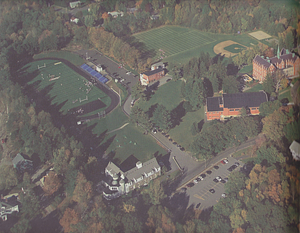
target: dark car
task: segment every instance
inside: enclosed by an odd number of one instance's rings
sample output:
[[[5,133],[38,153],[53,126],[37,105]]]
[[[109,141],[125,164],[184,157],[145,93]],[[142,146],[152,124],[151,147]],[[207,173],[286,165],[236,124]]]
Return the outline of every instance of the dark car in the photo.
[[[172,142],[174,140],[171,138],[169,138],[169,141]]]
[[[180,147],[180,150],[183,151],[185,150],[184,147]]]
[[[213,172],[209,170],[208,170],[205,172],[209,175]]]
[[[194,186],[194,183],[190,182],[192,183],[187,184],[188,189],[189,188]]]
[[[214,189],[210,189],[209,192],[214,193],[215,193],[215,190]]]
[[[202,179],[198,177],[196,178],[197,182],[198,182],[202,180]]]
[[[177,147],[181,148],[180,147],[182,146],[178,144],[177,143]]]
[[[195,208],[198,209],[200,207],[201,203],[198,203]]]
[[[241,165],[237,162],[235,162],[234,165],[238,166]]]
[[[214,169],[218,170],[216,169],[219,169],[219,166],[215,165],[214,168]]]
[[[200,177],[205,178],[207,176],[205,174],[201,174]]]
[[[184,187],[180,189],[182,190],[180,191],[184,192],[188,189]]]
[[[167,134],[163,132],[161,134],[165,136]]]
[[[227,182],[228,180],[227,176],[225,179],[224,177],[224,181]]]
[[[177,145],[177,142],[173,142],[174,145]]]
[[[170,136],[168,134],[164,134],[166,135],[164,136],[168,138]]]
[[[216,183],[220,182],[219,181],[219,180],[215,178],[212,180]]]
[[[226,182],[223,178],[220,182],[222,183],[226,183]]]

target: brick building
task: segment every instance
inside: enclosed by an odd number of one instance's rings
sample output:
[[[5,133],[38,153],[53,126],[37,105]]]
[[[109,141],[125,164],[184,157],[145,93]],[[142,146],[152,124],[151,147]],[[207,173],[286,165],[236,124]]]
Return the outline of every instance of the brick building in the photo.
[[[266,58],[262,56],[256,55],[254,59],[253,60],[253,78],[260,81],[261,82],[263,82],[266,77],[267,74],[270,73],[272,74],[274,72],[278,69],[282,70],[286,74],[288,78],[292,78],[298,75],[300,70],[300,57],[293,53],[291,53],[286,49],[282,49],[280,53],[278,48],[277,56],[271,58],[267,57]]]
[[[259,92],[240,93],[230,94],[224,94],[218,97],[208,97],[206,100],[206,107],[205,111],[206,115],[208,121],[217,119],[218,120],[224,120],[231,117],[235,117],[241,114],[240,110],[244,107],[250,115],[259,115],[259,107],[261,103],[268,101],[266,93],[262,91]]]
[[[145,86],[151,83],[159,80],[164,77],[165,74],[165,70],[163,68],[159,68],[157,69],[151,70],[140,74],[140,79],[141,85],[143,85]]]

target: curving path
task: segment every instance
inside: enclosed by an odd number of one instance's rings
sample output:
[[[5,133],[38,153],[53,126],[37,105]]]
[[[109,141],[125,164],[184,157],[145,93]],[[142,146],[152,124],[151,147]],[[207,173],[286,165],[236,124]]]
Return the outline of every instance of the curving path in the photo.
[[[97,79],[97,82],[96,87],[100,89],[102,91],[108,96],[109,96],[111,100],[111,104],[105,109],[106,116],[108,114],[115,109],[118,105],[120,100],[118,95],[104,84],[100,82]],[[48,58],[44,58],[34,59],[35,61],[44,60],[57,60],[62,62],[89,81],[91,81],[91,76],[87,73],[69,61],[61,58],[50,57]],[[84,121],[99,118],[98,114],[95,114],[90,116],[84,117],[83,117],[78,118],[82,121]]]

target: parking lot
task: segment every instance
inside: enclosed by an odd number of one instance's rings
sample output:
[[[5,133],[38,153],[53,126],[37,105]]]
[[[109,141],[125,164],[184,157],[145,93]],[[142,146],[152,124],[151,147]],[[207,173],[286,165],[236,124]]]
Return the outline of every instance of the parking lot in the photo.
[[[231,172],[238,170],[244,165],[239,161],[231,157],[227,159],[228,163],[222,164],[221,161],[213,166],[207,169],[201,173],[204,178],[199,177],[200,174],[196,177],[184,187],[181,191],[185,191],[187,196],[189,196],[189,202],[188,206],[193,205],[199,207],[196,209],[205,209],[212,206],[216,204],[220,198],[225,198],[221,195],[225,193],[224,185],[227,181],[226,180],[229,176]],[[237,166],[233,166],[236,162],[240,164]],[[232,171],[227,170],[232,167]],[[218,181],[216,177],[219,179]],[[200,203],[200,205],[196,205]]]

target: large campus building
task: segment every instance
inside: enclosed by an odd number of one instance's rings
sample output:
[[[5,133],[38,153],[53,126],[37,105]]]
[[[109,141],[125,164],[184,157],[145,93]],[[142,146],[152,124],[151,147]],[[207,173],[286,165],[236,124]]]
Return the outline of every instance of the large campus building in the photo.
[[[241,93],[229,94],[224,94],[218,97],[208,97],[206,100],[206,116],[208,121],[213,120],[225,120],[231,117],[241,116],[241,109],[244,107],[250,115],[259,115],[259,107],[261,103],[269,101],[268,100],[266,93],[262,91],[258,92]]]
[[[263,82],[269,72],[271,74],[274,72],[278,69],[282,70],[286,75],[288,79],[296,76],[299,74],[300,68],[300,58],[295,53],[291,53],[286,49],[282,49],[279,53],[279,47],[278,49],[277,56],[271,58],[257,55],[255,57],[253,60],[253,78],[255,79],[260,81],[258,82]]]
[[[156,157],[144,163],[138,161],[135,166],[127,171],[123,171],[116,165],[112,162],[109,162],[105,170],[106,177],[102,182],[106,188],[103,192],[103,196],[108,200],[116,198],[124,194],[126,194],[135,189],[146,185],[153,179],[161,175],[161,168],[157,162]]]

